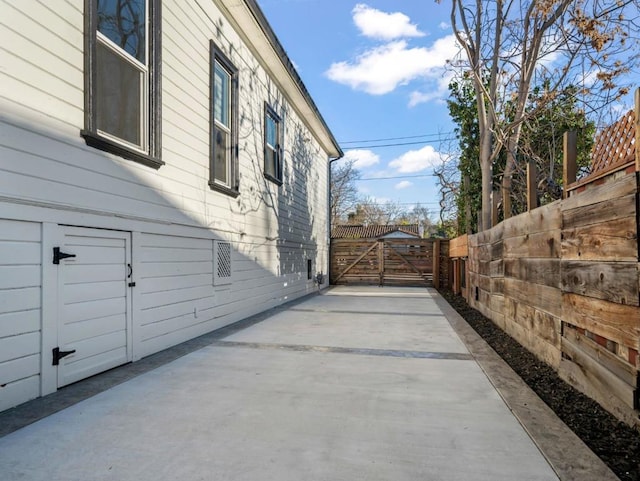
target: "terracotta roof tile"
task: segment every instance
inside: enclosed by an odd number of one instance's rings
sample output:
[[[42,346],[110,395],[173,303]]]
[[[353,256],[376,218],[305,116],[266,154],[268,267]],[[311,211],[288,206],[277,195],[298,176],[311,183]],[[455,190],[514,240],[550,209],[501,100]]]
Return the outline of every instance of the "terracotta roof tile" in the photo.
[[[419,229],[417,224],[412,224],[410,225],[342,225],[334,226],[331,233],[331,238],[339,238],[354,239],[363,238],[367,239],[372,238],[379,238],[394,232],[400,232],[414,236],[419,238]]]

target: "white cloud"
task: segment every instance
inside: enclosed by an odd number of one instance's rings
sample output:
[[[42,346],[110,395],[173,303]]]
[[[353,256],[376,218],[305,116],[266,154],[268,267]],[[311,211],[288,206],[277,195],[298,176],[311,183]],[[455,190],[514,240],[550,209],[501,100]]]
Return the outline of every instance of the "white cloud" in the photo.
[[[419,104],[428,102],[435,99],[440,98],[443,94],[438,90],[427,92],[423,92],[415,91],[410,93],[409,107],[413,107]]]
[[[400,189],[405,189],[412,186],[413,184],[412,182],[404,180],[394,185],[395,189],[402,190]]]
[[[343,158],[347,161],[354,161],[354,166],[356,169],[360,169],[372,166],[378,164],[380,160],[379,156],[370,150],[364,149],[356,149],[352,150],[347,150]]]
[[[389,43],[366,51],[352,62],[345,61],[332,64],[326,73],[329,79],[347,85],[356,90],[360,90],[373,95],[381,95],[391,92],[400,85],[404,85],[418,78],[436,79],[441,78],[447,61],[455,56],[458,51],[453,34],[439,39],[429,48],[423,47],[409,48],[407,42],[402,40]]]
[[[416,25],[411,23],[409,17],[401,12],[387,13],[368,6],[361,3],[356,5],[352,11],[353,15],[353,21],[363,35],[372,38],[384,40],[391,40],[399,38],[414,37],[421,37],[426,35],[418,29]]]
[[[430,144],[420,149],[409,151],[390,162],[389,166],[396,169],[399,173],[416,173],[433,167],[439,164],[441,159],[440,155]]]
[[[411,108],[423,103],[429,102],[433,100],[444,102],[444,99],[448,98],[449,94],[448,88],[451,81],[455,75],[452,70],[444,69],[444,63],[442,68],[438,70],[433,70],[434,75],[431,78],[430,88],[426,91],[415,91],[411,92],[408,106]],[[459,51],[454,35],[450,35],[441,39],[434,44],[434,49],[445,51],[449,54],[448,60],[452,59],[458,55]],[[435,77],[438,72],[440,77]],[[438,44],[441,40],[443,42]]]
[[[448,98],[448,87],[454,76],[453,71],[443,71],[441,77],[437,79],[434,86],[426,92],[416,91],[411,92],[408,106],[411,107],[434,100],[442,100]]]
[[[445,30],[450,28],[450,25],[447,23],[443,21],[444,22],[440,22],[439,27],[440,29]]]

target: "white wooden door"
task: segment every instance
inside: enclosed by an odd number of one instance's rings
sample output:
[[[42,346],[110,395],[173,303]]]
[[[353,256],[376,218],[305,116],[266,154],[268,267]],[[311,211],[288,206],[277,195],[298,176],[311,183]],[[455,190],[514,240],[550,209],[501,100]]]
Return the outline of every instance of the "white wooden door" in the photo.
[[[129,284],[131,272],[130,233],[96,229],[64,227],[64,241],[60,248],[58,276],[58,353],[52,352],[53,363],[58,363],[58,388],[131,361],[131,288]]]

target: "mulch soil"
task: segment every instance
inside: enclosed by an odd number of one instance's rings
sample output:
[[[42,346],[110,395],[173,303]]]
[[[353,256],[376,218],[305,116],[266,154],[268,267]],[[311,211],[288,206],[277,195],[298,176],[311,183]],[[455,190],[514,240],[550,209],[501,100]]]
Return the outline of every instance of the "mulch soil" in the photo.
[[[599,456],[622,481],[640,481],[640,432],[619,421],[597,403],[560,379],[554,370],[523,347],[490,320],[474,309],[470,308],[463,297],[453,295],[450,291],[440,292],[450,304],[467,322],[512,368],[555,413],[569,428],[573,430],[594,453]]]

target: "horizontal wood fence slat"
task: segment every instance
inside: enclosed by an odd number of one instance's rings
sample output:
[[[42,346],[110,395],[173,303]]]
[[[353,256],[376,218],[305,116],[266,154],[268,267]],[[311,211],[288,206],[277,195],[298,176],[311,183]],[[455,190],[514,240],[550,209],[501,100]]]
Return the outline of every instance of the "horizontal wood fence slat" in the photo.
[[[593,184],[585,191],[506,220],[497,226],[466,238],[468,257],[465,263],[466,290],[461,289],[470,305],[491,319],[519,342],[557,370],[560,376],[596,400],[622,420],[640,426],[638,399],[640,328],[640,261],[638,251],[638,175],[625,175],[598,185]],[[454,240],[452,252],[457,253],[462,240]]]

